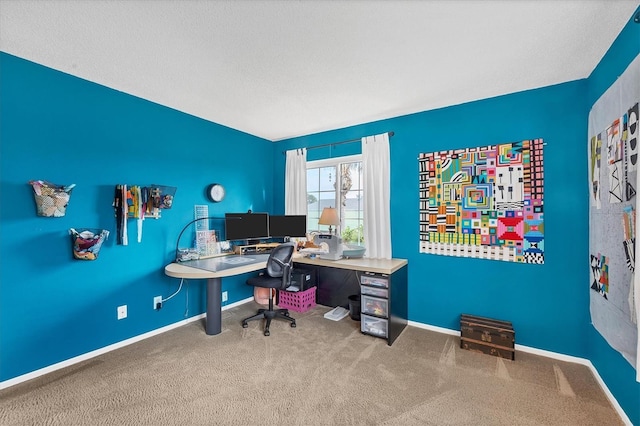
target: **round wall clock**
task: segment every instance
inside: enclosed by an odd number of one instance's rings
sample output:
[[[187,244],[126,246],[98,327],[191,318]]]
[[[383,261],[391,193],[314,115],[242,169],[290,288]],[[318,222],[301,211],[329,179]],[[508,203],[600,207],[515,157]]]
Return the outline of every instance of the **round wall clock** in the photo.
[[[208,198],[213,202],[218,202],[222,201],[225,195],[225,190],[222,184],[215,183],[208,186],[207,192]]]

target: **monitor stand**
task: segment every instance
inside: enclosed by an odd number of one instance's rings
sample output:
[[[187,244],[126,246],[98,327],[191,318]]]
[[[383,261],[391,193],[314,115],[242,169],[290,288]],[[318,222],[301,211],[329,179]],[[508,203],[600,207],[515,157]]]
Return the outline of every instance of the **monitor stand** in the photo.
[[[234,246],[234,254],[268,254],[273,248],[277,247],[280,243],[260,243],[258,239],[258,242],[254,244],[249,244],[242,246]]]

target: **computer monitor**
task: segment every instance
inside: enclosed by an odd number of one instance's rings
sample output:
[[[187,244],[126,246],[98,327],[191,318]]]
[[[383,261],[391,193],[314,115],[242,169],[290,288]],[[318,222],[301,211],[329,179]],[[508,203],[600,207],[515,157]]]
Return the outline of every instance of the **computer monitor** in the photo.
[[[269,215],[266,213],[225,213],[225,238],[230,241],[243,240],[247,240],[248,244],[259,242],[259,240],[269,238]]]
[[[301,237],[305,237],[307,229],[307,215],[269,215],[269,233],[272,238]]]

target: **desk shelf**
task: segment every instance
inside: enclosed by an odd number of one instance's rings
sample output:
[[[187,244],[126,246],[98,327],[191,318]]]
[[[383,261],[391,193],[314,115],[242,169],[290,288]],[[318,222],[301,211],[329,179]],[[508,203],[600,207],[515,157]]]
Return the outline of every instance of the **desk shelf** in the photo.
[[[257,244],[238,246],[234,246],[234,253],[240,255],[249,253],[252,254],[258,254],[262,253],[267,254],[281,243],[261,243]]]

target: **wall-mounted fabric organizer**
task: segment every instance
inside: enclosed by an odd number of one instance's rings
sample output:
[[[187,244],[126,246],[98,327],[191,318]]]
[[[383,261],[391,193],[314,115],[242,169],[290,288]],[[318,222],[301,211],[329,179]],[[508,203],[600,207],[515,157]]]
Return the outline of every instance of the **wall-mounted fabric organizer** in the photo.
[[[67,186],[59,185],[40,180],[33,180],[28,183],[32,186],[34,193],[34,197],[37,209],[38,216],[49,217],[61,217],[65,216],[67,207],[70,199],[71,191],[75,186],[75,183]]]
[[[117,234],[116,243],[120,245],[128,245],[127,228],[127,219],[137,219],[137,241],[141,243],[142,237],[142,224],[145,218],[152,218],[157,219],[161,218],[160,209],[171,209],[177,188],[169,186],[161,185],[140,186],[134,185],[130,186],[123,184],[115,185],[113,206],[117,224]]]
[[[98,229],[84,228],[77,230],[73,228],[68,230],[71,237],[72,251],[74,259],[83,260],[96,260],[103,243],[108,237],[110,231]]]

